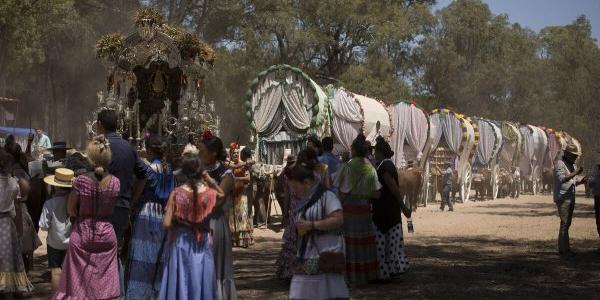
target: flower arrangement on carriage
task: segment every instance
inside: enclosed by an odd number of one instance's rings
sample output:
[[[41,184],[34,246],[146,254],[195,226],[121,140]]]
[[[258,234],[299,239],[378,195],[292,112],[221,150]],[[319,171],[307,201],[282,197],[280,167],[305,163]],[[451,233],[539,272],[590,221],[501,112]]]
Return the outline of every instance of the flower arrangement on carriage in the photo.
[[[165,24],[161,15],[155,8],[148,7],[139,10],[135,17],[135,32],[126,37],[118,33],[107,34],[98,40],[96,46],[96,57],[100,59],[107,69],[106,89],[98,93],[97,107],[87,125],[89,135],[95,135],[96,116],[98,112],[104,109],[114,109],[119,117],[119,133],[142,150],[144,135],[155,134],[168,137],[169,145],[180,147],[191,140],[197,140],[204,130],[210,130],[218,135],[220,119],[216,116],[214,102],[205,100],[205,77],[212,70],[215,59],[215,52],[205,43],[199,40],[195,34],[187,32],[179,28]]]

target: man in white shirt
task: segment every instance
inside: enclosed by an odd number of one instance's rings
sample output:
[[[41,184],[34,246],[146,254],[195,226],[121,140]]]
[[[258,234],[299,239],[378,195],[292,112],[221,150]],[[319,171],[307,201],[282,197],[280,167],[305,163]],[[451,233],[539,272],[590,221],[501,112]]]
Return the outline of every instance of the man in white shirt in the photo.
[[[34,137],[32,145],[32,149],[34,157],[37,157],[43,155],[47,150],[48,149],[52,147],[52,145],[49,137],[45,134],[41,128],[38,128]]]

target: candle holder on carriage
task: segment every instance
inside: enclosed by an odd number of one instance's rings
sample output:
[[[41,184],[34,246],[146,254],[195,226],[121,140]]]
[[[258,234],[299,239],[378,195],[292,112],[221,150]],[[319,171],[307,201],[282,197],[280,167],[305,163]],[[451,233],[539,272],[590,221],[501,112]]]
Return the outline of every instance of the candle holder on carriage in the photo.
[[[97,56],[106,68],[107,73],[105,90],[98,93],[97,105],[86,125],[90,136],[97,135],[97,114],[104,109],[115,110],[119,120],[117,132],[124,138],[128,140],[139,150],[144,150],[144,138],[149,135],[164,136],[171,152],[177,152],[194,137],[199,137],[206,128],[218,135],[220,120],[216,113],[214,101],[207,101],[205,91],[205,77],[212,69],[215,58],[214,51],[194,35],[176,27],[165,24],[159,12],[152,8],[145,8],[138,11],[135,21],[136,31],[126,37],[116,33],[103,36],[96,44]]]

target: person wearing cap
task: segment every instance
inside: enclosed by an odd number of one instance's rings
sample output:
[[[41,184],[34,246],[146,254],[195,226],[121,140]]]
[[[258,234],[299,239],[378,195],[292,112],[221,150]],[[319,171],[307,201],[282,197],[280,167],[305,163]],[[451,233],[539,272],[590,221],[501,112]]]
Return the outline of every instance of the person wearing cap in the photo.
[[[49,232],[46,239],[47,249],[48,267],[51,272],[51,285],[54,292],[58,287],[62,270],[62,266],[69,243],[69,239],[71,231],[71,224],[70,219],[67,214],[67,198],[71,190],[74,177],[74,171],[64,168],[59,168],[55,170],[55,174],[44,178],[44,182],[52,188],[52,198],[46,201],[44,204],[39,222],[39,229]]]
[[[452,202],[450,198],[450,195],[452,191],[453,182],[452,181],[452,175],[453,171],[450,163],[444,163],[444,171],[438,166],[433,166],[436,173],[442,175],[442,190],[440,191],[441,197],[441,202],[440,211],[444,211],[446,205],[448,205],[449,211],[454,211]]]
[[[573,256],[573,252],[571,252],[569,242],[569,228],[571,224],[572,217],[575,204],[575,190],[576,186],[585,183],[585,178],[581,180],[576,180],[575,177],[584,171],[580,166],[575,166],[576,161],[581,154],[575,145],[569,144],[563,152],[561,159],[557,161],[554,170],[554,202],[556,203],[560,220],[560,226],[558,238],[558,246],[559,254],[566,256]]]

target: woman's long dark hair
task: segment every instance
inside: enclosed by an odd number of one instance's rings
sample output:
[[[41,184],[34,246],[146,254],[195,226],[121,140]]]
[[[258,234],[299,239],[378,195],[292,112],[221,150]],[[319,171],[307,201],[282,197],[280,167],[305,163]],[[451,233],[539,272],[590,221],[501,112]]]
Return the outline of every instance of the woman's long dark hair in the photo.
[[[219,161],[225,161],[227,156],[225,150],[224,145],[222,141],[219,137],[211,137],[211,138],[204,141],[204,145],[205,145],[207,151],[211,153],[215,153],[216,155],[216,160]]]
[[[10,173],[11,164],[12,160],[12,156],[6,151],[5,150],[0,148],[0,174],[3,175],[9,175]]]
[[[394,155],[394,151],[392,151],[391,147],[383,137],[379,136],[376,140],[375,151],[381,153],[384,157],[388,159],[392,157]]]
[[[291,166],[287,172],[289,179],[294,181],[303,182],[308,179],[313,181],[315,178],[314,172],[319,162],[317,156],[316,152],[312,149],[307,149],[302,150],[298,155],[298,158],[295,164]]]
[[[361,133],[356,137],[351,146],[354,151],[355,151],[356,155],[363,158],[367,156],[369,151],[369,144],[367,141],[365,136]]]
[[[28,173],[27,159],[26,159],[25,155],[22,150],[21,146],[17,143],[16,142],[12,142],[5,145],[5,148],[6,152],[12,156],[13,160],[13,162],[19,165],[24,170]]]
[[[204,170],[202,161],[198,155],[190,153],[186,153],[182,155],[181,164],[181,170],[183,174],[186,178],[186,184],[189,185],[192,190],[193,194],[193,213],[194,217],[196,216],[198,207],[197,199],[198,197],[198,191],[197,184],[201,181],[202,177],[203,170]]]

